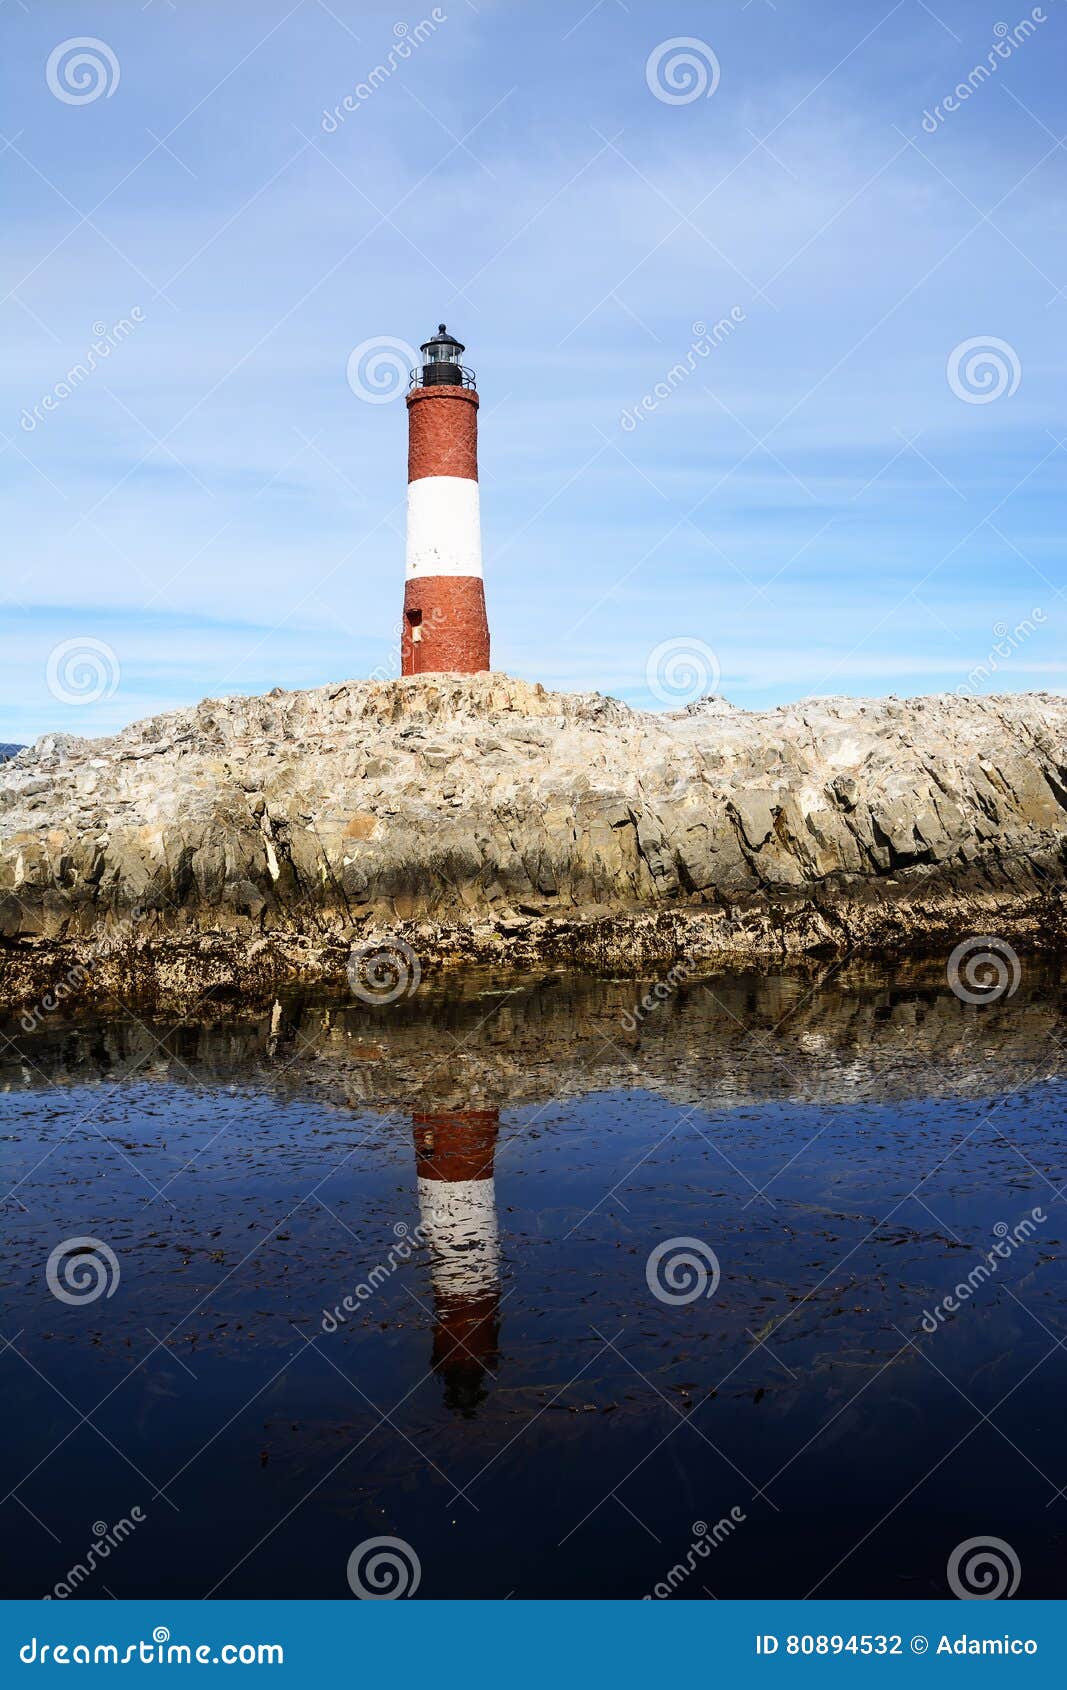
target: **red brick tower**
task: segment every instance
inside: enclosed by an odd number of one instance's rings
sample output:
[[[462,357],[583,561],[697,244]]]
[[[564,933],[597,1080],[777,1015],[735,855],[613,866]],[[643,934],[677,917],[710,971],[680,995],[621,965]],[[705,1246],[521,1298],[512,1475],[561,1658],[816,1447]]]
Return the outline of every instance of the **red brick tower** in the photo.
[[[423,363],[414,373],[407,401],[409,424],[409,472],[406,580],[401,659],[403,676],[442,671],[473,673],[490,669],[490,650],[482,571],[477,452],[477,416],[479,401],[473,374],[459,362],[465,349],[441,324],[436,336],[422,346]]]

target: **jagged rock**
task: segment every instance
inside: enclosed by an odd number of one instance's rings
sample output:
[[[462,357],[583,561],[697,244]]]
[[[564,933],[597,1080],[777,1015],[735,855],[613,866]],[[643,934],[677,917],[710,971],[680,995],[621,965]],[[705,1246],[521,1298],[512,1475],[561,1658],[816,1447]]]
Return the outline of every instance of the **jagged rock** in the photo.
[[[0,995],[15,1002],[70,963],[89,964],[93,992],[175,997],[194,992],[259,989],[282,978],[341,978],[350,945],[396,929],[427,966],[435,962],[575,963],[618,968],[685,953],[705,959],[768,960],[806,953],[925,949],[949,937],[991,931],[1026,945],[1056,946],[1063,936],[1067,806],[1067,700],[1054,695],[866,701],[831,698],[750,714],[713,699],[669,715],[644,714],[596,694],[567,695],[495,674],[366,682],[205,702],[94,741],[51,734],[0,769]],[[119,924],[126,938],[98,957],[99,936]]]

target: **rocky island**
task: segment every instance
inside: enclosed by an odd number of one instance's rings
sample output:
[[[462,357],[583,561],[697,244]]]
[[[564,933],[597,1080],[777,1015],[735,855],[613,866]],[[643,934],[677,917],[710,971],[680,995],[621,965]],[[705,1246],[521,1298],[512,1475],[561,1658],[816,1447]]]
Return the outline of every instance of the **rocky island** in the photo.
[[[1064,936],[1067,829],[1067,699],[1054,695],[810,700],[755,714],[710,697],[673,714],[643,713],[598,693],[562,694],[493,673],[418,676],[202,702],[95,740],[49,735],[21,752],[0,771],[0,994],[8,1006],[27,1002],[73,974],[80,998],[183,1005],[204,996],[257,995],[290,981],[343,983],[353,947],[401,944],[427,969],[464,963],[520,969],[546,965],[631,971],[687,959],[691,966],[772,965],[804,957],[930,953],[972,934],[995,934],[1021,948],[1054,949]]]

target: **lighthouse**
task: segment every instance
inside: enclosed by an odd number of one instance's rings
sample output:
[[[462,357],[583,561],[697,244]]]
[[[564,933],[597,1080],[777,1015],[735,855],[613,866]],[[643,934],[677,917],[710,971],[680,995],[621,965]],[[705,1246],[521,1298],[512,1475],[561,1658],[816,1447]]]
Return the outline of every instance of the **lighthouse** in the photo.
[[[472,1416],[487,1393],[487,1383],[496,1368],[500,1327],[500,1259],[494,1185],[494,1154],[499,1127],[498,1109],[421,1112],[413,1115],[420,1221],[431,1253],[435,1311],[431,1366],[443,1380],[446,1406],[465,1416]]]
[[[440,324],[437,334],[421,346],[422,362],[413,372],[407,402],[409,447],[405,601],[402,628],[401,670],[404,676],[436,672],[476,673],[490,669],[490,650],[482,568],[477,451],[478,396],[474,374],[461,363],[465,347]]]

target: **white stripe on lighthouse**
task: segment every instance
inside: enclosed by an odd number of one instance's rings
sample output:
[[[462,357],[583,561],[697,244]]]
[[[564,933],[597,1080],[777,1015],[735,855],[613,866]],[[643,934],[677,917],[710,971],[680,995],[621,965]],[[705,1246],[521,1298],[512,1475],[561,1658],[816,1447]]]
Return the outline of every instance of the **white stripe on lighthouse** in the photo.
[[[433,1277],[436,1290],[454,1297],[482,1294],[496,1285],[500,1268],[497,1215],[493,1179],[449,1181],[417,1178],[420,1220],[434,1259]]]
[[[456,476],[428,476],[409,483],[407,517],[407,579],[429,576],[463,576],[482,577],[479,492],[478,481]]]

